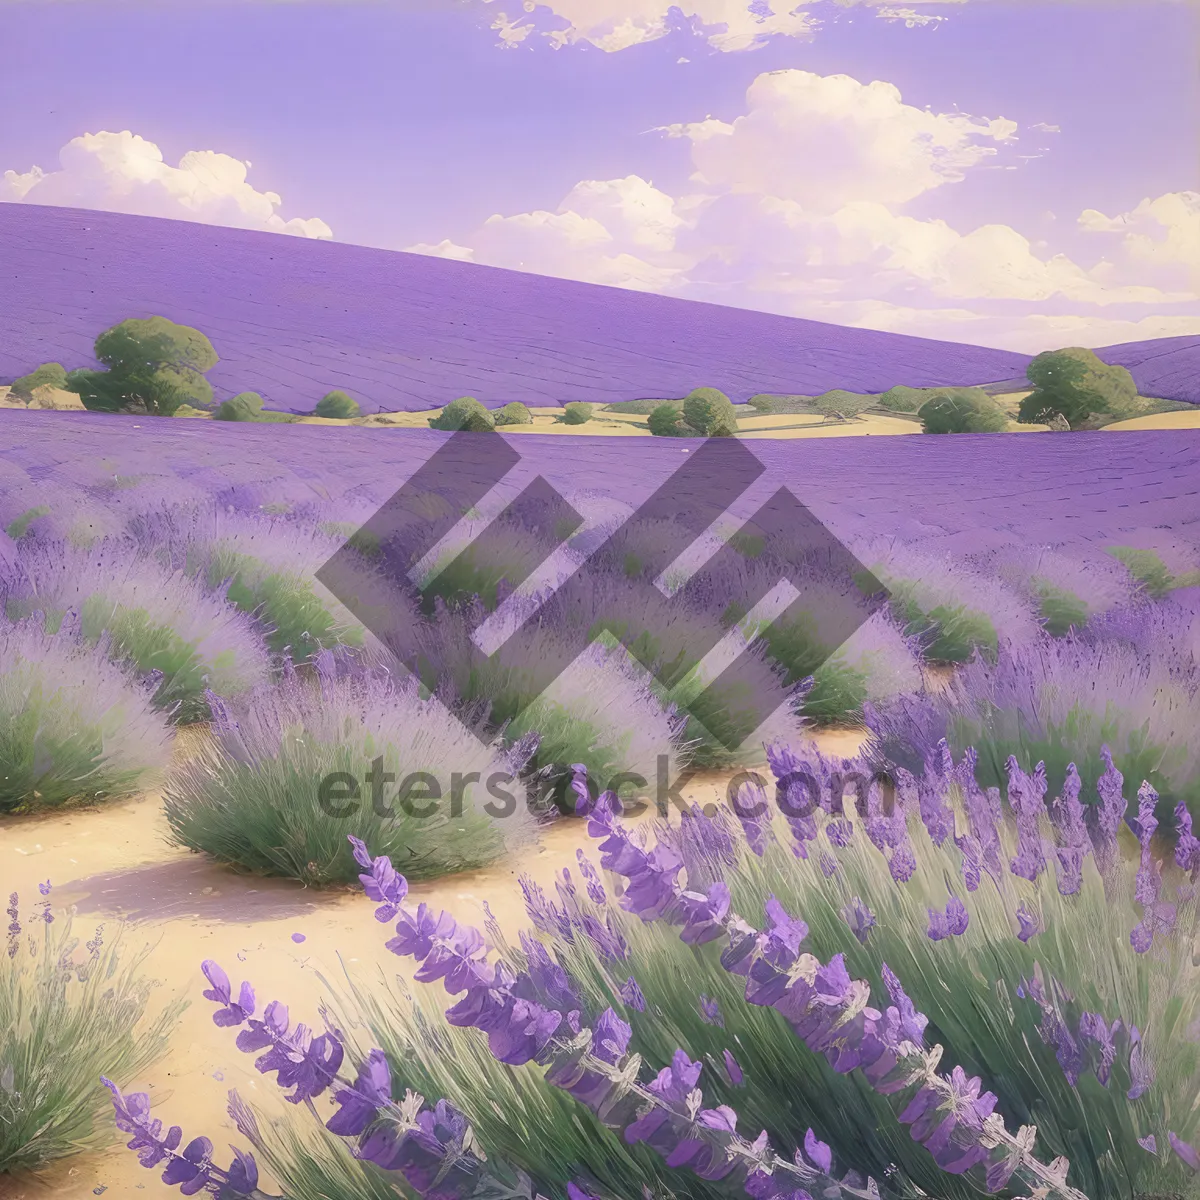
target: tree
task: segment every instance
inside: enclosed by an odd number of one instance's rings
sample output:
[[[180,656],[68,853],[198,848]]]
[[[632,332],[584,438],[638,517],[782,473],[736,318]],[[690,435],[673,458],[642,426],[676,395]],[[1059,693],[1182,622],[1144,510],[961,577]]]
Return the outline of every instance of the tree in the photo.
[[[507,404],[494,414],[495,426],[522,425],[533,424],[533,418],[527,406],[520,402],[513,401]]]
[[[702,387],[693,390],[683,401],[682,413],[685,424],[699,436],[734,436],[738,430],[735,408],[727,395],[715,388]]]
[[[923,432],[932,434],[1001,432],[1007,428],[1008,416],[998,403],[980,388],[955,388],[939,392],[923,404],[920,411]]]
[[[775,397],[769,394],[757,394],[750,397],[747,403],[760,414],[770,414],[775,407]]]
[[[203,376],[219,359],[209,340],[199,330],[158,317],[126,320],[99,335],[95,343],[95,356],[108,370],[99,371],[86,369],[69,372],[66,387],[79,394],[86,408],[96,411],[142,411],[158,415],[171,415],[184,403],[196,408],[212,407],[212,387]]]
[[[359,416],[361,412],[358,402],[344,392],[337,390],[329,392],[319,401],[314,410],[314,416],[330,419],[351,419]]]
[[[259,420],[263,409],[263,400],[260,394],[252,392],[243,392],[223,402],[213,416],[213,420],[230,421],[243,421],[250,422]]]
[[[682,424],[682,401],[668,401],[655,408],[648,416],[647,423],[650,433],[655,436],[688,436],[692,431]]]
[[[37,388],[47,386],[66,390],[68,374],[64,367],[57,363],[44,363],[28,374],[16,379],[11,386],[11,395],[28,402]]]
[[[562,418],[563,423],[574,425],[586,423],[592,419],[593,411],[592,404],[584,402],[572,402],[565,405]]]
[[[465,396],[451,401],[437,416],[429,419],[430,427],[438,430],[451,431],[467,430],[477,432],[488,431],[494,429],[494,421],[490,412],[475,397]]]
[[[1034,389],[1020,402],[1018,420],[1024,423],[1049,423],[1055,414],[1060,414],[1074,431],[1096,422],[1096,418],[1107,412],[1119,417],[1137,409],[1137,388],[1129,371],[1123,367],[1106,365],[1091,350],[1075,347],[1040,354],[1028,365],[1027,376]]]
[[[812,406],[826,418],[837,417],[848,419],[855,417],[874,404],[876,398],[872,395],[854,393],[836,388],[817,397],[812,402]]]

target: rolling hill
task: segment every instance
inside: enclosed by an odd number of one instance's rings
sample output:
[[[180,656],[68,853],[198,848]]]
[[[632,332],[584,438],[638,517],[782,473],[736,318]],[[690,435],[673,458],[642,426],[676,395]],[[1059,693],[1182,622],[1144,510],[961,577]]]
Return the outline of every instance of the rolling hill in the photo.
[[[977,384],[1022,376],[1028,357],[1016,353],[814,322],[410,254],[183,222],[64,208],[0,203],[0,380],[9,380],[48,360],[70,367],[90,365],[95,335],[126,317],[162,315],[205,331],[222,359],[208,375],[220,400],[243,389],[261,392],[269,408],[307,412],[328,389],[341,388],[360,398],[365,412],[433,409],[462,394],[474,394],[491,408],[515,399],[537,405],[681,395],[698,385],[718,386],[738,402],[757,392],[817,394],[834,387],[877,393],[897,383],[920,386]],[[1115,347],[1148,394],[1200,401],[1200,385],[1186,364],[1200,356],[1200,337]]]

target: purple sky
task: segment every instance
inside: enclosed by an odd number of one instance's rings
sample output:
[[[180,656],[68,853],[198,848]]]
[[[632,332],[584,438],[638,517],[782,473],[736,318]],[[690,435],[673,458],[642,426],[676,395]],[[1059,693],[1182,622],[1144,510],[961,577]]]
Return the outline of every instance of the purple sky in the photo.
[[[0,109],[22,115],[0,126],[0,199],[122,209],[259,227],[315,217],[340,240],[398,249],[418,244],[480,261],[825,319],[1029,350],[1199,331],[1200,191],[1194,148],[1199,134],[1195,10],[1185,2],[1065,3],[814,1],[805,7],[819,23],[808,38],[779,33],[754,50],[729,48],[716,29],[682,29],[615,50],[608,15],[653,21],[654,0],[556,0],[519,20],[536,26],[510,49],[492,27],[504,0],[449,3],[111,4],[83,2],[5,4],[5,69],[0,75]],[[715,179],[699,142],[648,130],[714,118],[729,124],[753,110],[746,89],[773,70],[820,77],[760,141],[747,141]],[[881,194],[891,177],[924,169],[918,115],[924,110],[1016,122],[1016,141],[968,131],[947,152],[986,147],[952,179]],[[171,171],[187,151],[212,151],[251,163],[246,187],[222,179],[193,196],[196,174]],[[525,219],[483,229],[488,216],[554,213],[579,182],[633,178],[655,186],[568,205],[563,220]],[[166,169],[118,142],[94,143],[63,159],[63,173],[38,182],[30,168],[59,172],[59,151],[79,135],[128,130],[160,148]],[[835,75],[894,84],[903,100],[880,107],[827,83]],[[789,180],[756,183],[763,161],[796,158]],[[841,162],[846,127],[827,117],[830,102],[851,112],[852,161]],[[749,0],[696,0],[705,14],[744,13]],[[1085,209],[1118,221],[1107,232],[1079,228]],[[544,33],[570,24],[579,40],[556,50]],[[968,238],[987,224],[1010,233]],[[646,194],[658,215],[646,231]]]

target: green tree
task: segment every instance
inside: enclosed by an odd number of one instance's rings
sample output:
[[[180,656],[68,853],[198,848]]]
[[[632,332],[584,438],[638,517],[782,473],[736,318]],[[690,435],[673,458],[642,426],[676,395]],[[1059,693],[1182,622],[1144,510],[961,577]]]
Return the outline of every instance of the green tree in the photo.
[[[429,419],[430,427],[438,430],[449,431],[467,430],[477,432],[488,431],[494,429],[494,420],[491,413],[475,397],[465,396],[451,401],[437,416]]]
[[[12,395],[28,402],[32,397],[32,393],[38,388],[46,385],[60,389],[66,389],[68,374],[64,367],[57,363],[44,363],[31,372],[15,380],[10,387]]]
[[[872,395],[855,393],[840,389],[833,389],[813,399],[812,406],[825,417],[840,417],[848,419],[855,417],[876,402],[876,397]]]
[[[776,406],[775,402],[776,398],[769,394],[757,394],[749,398],[747,403],[760,414],[770,414]]]
[[[230,421],[256,421],[260,419],[264,403],[261,395],[253,392],[243,392],[223,402],[213,416],[213,420]]]
[[[932,434],[1001,432],[1007,428],[1008,416],[998,403],[985,392],[977,388],[954,388],[939,392],[921,406],[920,411],[923,432]]]
[[[329,392],[319,401],[314,410],[314,415],[321,418],[340,419],[351,419],[359,416],[361,412],[358,402],[344,392],[337,390]]]
[[[592,404],[584,402],[572,402],[565,405],[561,419],[564,423],[574,425],[586,423],[592,419],[593,411]]]
[[[126,320],[99,335],[95,343],[95,357],[108,369],[100,371],[85,369],[73,371],[67,375],[67,388],[79,394],[85,407],[95,411],[143,411],[158,415],[171,415],[183,404],[202,409],[212,407],[212,387],[203,376],[219,359],[207,337],[198,330],[158,317]]]
[[[700,436],[734,436],[738,430],[735,408],[727,395],[715,388],[702,387],[693,390],[683,401],[683,420],[688,427]]]
[[[1127,368],[1105,364],[1089,349],[1074,347],[1040,354],[1028,365],[1027,376],[1034,389],[1020,402],[1018,418],[1022,423],[1048,423],[1055,414],[1060,414],[1073,430],[1096,424],[1099,416],[1108,413],[1119,418],[1138,409],[1137,386]]]
[[[519,425],[533,424],[533,418],[527,406],[520,402],[513,401],[507,404],[494,414],[494,421],[496,426]]]
[[[655,408],[648,416],[647,423],[650,433],[655,436],[685,436],[693,432],[682,424],[682,402],[677,401],[673,402],[668,401]]]

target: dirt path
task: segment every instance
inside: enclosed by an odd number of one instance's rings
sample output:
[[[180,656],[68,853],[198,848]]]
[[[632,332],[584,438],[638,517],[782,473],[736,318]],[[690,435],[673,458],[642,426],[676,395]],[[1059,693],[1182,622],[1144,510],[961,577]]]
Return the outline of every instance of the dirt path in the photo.
[[[382,949],[388,931],[373,919],[371,904],[358,892],[316,892],[291,881],[238,875],[195,854],[169,846],[159,795],[152,794],[104,809],[0,820],[0,891],[18,891],[26,903],[49,877],[57,908],[75,904],[77,928],[90,934],[96,922],[120,916],[128,921],[125,938],[130,947],[156,943],[144,970],[162,983],[162,997],[185,994],[192,1002],[174,1036],[170,1053],[131,1088],[149,1092],[163,1121],[182,1125],[185,1139],[206,1134],[218,1148],[218,1162],[230,1141],[243,1143],[225,1112],[228,1090],[236,1087],[264,1115],[292,1113],[291,1119],[305,1120],[283,1101],[273,1081],[254,1072],[252,1056],[237,1052],[232,1034],[212,1024],[213,1006],[202,998],[201,960],[211,957],[222,964],[237,985],[244,976],[256,986],[260,1010],[272,998],[288,1003],[293,1020],[319,1025],[317,1006],[326,991],[316,975],[340,976],[339,955],[352,973],[372,974],[377,963],[393,974],[406,972],[407,964]],[[546,829],[536,847],[490,868],[411,887],[412,903],[425,901],[482,923],[484,899],[509,934],[527,925],[517,878],[528,873],[545,887],[564,866],[576,866],[575,849],[590,844],[583,821],[566,820]],[[52,1166],[42,1178],[0,1177],[0,1200],[77,1200],[105,1194],[111,1200],[149,1200],[179,1193],[160,1183],[161,1170],[142,1169],[135,1154],[118,1142],[109,1150],[78,1155]],[[728,776],[716,774],[695,778],[686,794],[700,804],[721,799]],[[862,736],[853,730],[819,735],[822,750],[849,755],[857,750]],[[178,754],[193,752],[197,736],[182,738]]]

